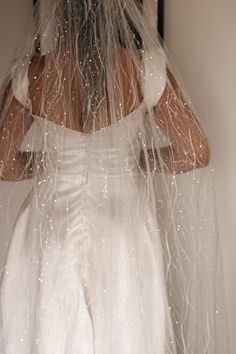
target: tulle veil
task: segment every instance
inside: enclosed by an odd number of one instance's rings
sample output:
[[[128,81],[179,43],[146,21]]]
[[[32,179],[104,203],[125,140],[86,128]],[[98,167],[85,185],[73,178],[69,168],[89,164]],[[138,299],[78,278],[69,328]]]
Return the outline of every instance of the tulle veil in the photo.
[[[165,324],[165,347],[162,353],[229,353],[226,316],[224,302],[223,279],[214,197],[213,177],[206,138],[200,125],[200,118],[186,91],[182,80],[173,65],[166,45],[153,29],[152,21],[155,4],[152,0],[48,0],[38,4],[35,10],[35,20],[34,31],[25,35],[16,51],[3,84],[1,93],[0,142],[0,173],[2,185],[8,181],[14,182],[14,191],[21,191],[23,179],[30,179],[32,184],[27,198],[17,216],[23,214],[29,199],[33,202],[28,210],[24,242],[9,242],[9,250],[6,254],[6,263],[12,251],[24,258],[25,269],[38,269],[28,277],[14,262],[2,268],[2,280],[14,273],[24,289],[12,288],[12,299],[16,293],[15,307],[6,309],[1,303],[0,326],[1,330],[0,347],[2,353],[11,353],[6,350],[9,339],[6,328],[23,296],[27,297],[29,305],[38,311],[37,302],[40,292],[40,287],[47,275],[45,264],[53,262],[55,255],[48,251],[66,242],[66,230],[70,228],[70,217],[64,219],[66,225],[54,225],[50,211],[60,196],[57,187],[65,176],[72,172],[75,182],[78,173],[84,174],[76,163],[77,144],[83,141],[85,174],[83,180],[88,181],[89,176],[104,171],[101,198],[101,221],[105,235],[110,233],[106,218],[114,217],[117,223],[125,219],[135,244],[135,225],[141,214],[150,230],[155,254],[159,259],[169,306],[159,310]],[[118,248],[115,234],[103,243],[103,236],[93,254],[94,265],[101,279],[115,269],[121,267],[124,273],[129,273],[129,279],[137,278],[139,269],[129,259],[134,259],[135,247],[128,250],[123,256],[128,268],[112,263]],[[87,267],[86,250],[89,246],[88,226],[81,223],[81,234],[86,235],[83,240],[75,241],[70,245],[81,250],[79,266],[85,274]],[[137,186],[136,203],[131,211],[120,195],[129,193],[131,183],[135,183],[138,174],[142,187],[140,191]],[[57,211],[64,215],[71,210],[80,213],[87,208],[88,195],[83,194],[78,207],[64,203],[63,210]],[[116,307],[114,288],[112,294],[106,294],[106,307],[108,315],[112,317]],[[57,153],[67,156],[72,152],[67,150],[69,143],[73,148],[74,169],[63,163]],[[31,330],[31,339],[36,336],[38,323],[27,311],[25,316]],[[141,320],[143,329],[154,336],[158,329],[152,329],[145,315]],[[132,287],[133,308],[140,302],[139,290]],[[151,354],[157,353],[150,342],[142,353]],[[132,153],[132,170],[126,155],[127,145]],[[7,210],[10,216],[10,206],[7,199],[0,210]],[[20,330],[15,322],[11,332],[20,335]],[[44,297],[50,304],[53,287]],[[114,354],[108,343],[103,353]],[[65,288],[72,276],[69,272],[65,281]],[[98,162],[95,152],[102,150]],[[99,296],[99,288],[94,290],[94,296]],[[151,221],[145,213],[148,208]],[[97,228],[91,221],[89,227]],[[113,204],[114,198],[121,204]],[[114,172],[114,158],[117,166]],[[137,251],[136,258],[142,257]],[[138,123],[132,123],[137,117]]]

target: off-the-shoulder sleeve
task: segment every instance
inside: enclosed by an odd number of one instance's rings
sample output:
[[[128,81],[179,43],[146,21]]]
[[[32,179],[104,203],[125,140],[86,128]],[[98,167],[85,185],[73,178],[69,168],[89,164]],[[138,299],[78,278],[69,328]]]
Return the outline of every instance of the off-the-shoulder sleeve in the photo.
[[[156,49],[148,52],[143,52],[143,73],[142,77],[143,83],[143,96],[146,106],[150,109],[156,105],[161,97],[164,91],[166,84],[166,56],[164,50]]]
[[[22,104],[25,108],[30,109],[31,105],[31,102],[29,98],[29,87],[28,70],[28,66],[24,65],[26,66],[16,66],[12,73],[12,89],[14,97]]]

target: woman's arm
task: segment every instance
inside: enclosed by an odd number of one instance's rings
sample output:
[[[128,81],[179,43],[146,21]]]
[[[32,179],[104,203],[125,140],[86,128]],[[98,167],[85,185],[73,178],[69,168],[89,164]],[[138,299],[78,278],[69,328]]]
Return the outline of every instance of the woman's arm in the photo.
[[[11,81],[5,91],[0,112],[0,115],[5,115],[2,117],[2,123],[0,127],[0,180],[7,181],[18,181],[32,178],[34,174],[35,159],[40,162],[40,159],[43,154],[42,152],[20,151],[20,146],[27,132],[30,128],[33,122],[33,118],[30,113],[30,111],[21,104],[13,95]],[[28,73],[30,84],[30,93],[33,98],[36,85],[35,80],[31,80],[32,77],[39,77],[42,72],[44,64],[40,57],[34,57],[29,67]],[[34,99],[32,101],[34,105]],[[37,82],[37,87],[39,86]]]
[[[207,139],[202,130],[193,111],[189,108],[177,83],[169,69],[167,69],[167,73],[168,79],[165,90],[159,102],[154,108],[155,120],[157,124],[167,135],[172,145],[160,148],[159,152],[151,150],[148,151],[148,156],[144,156],[144,152],[141,153],[140,163],[145,170],[145,160],[148,159],[151,170],[162,171],[166,173],[181,173],[193,170],[192,169],[206,167],[209,163],[210,153]]]
[[[26,179],[32,177],[32,163],[31,159],[26,159],[24,152],[19,151],[20,146],[34,119],[30,115],[28,110],[21,105],[12,95],[11,88],[11,82],[7,88],[4,96],[2,113],[4,116],[0,129],[0,179],[6,181],[16,181]],[[10,106],[6,108],[9,95],[11,98]]]

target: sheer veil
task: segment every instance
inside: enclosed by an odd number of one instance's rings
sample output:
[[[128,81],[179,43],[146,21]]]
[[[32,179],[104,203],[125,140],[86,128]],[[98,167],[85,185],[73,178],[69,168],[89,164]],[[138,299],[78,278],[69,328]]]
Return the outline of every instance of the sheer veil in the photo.
[[[80,256],[76,264],[81,271],[81,280],[88,271],[87,251],[91,246],[91,235],[97,238],[90,267],[96,272],[99,283],[93,286],[93,296],[106,306],[106,316],[113,318],[118,301],[120,281],[117,274],[121,272],[129,280],[132,297],[131,305],[133,313],[141,313],[142,303],[147,313],[136,317],[137,333],[145,337],[144,332],[164,337],[163,353],[229,353],[224,298],[222,269],[215,211],[212,167],[209,161],[209,147],[197,112],[184,88],[184,84],[171,64],[166,46],[153,29],[150,17],[153,12],[154,1],[128,0],[47,0],[36,6],[34,33],[29,33],[20,43],[2,86],[0,126],[0,177],[2,181],[12,181],[20,192],[23,179],[31,179],[32,187],[17,216],[26,219],[25,238],[23,242],[12,239],[6,256],[6,266],[2,271],[2,279],[13,274],[18,281],[11,295],[16,291],[18,302],[25,297],[40,318],[41,308],[37,305],[41,298],[53,308],[56,277],[55,273],[52,287],[43,292],[42,287],[54,261],[60,257],[58,249],[67,249],[60,261],[65,273],[65,288],[74,278],[71,272],[66,273],[73,249],[77,247]],[[164,329],[161,334],[155,320],[150,320],[157,309],[148,308],[148,301],[139,297],[144,278],[149,278],[148,267],[138,265],[143,256],[136,245],[141,241],[139,219],[145,220],[145,226],[151,236],[152,249],[163,276],[154,280],[153,292],[148,298],[158,299],[161,293],[166,299],[157,306]],[[2,353],[10,353],[4,349],[7,342],[6,329],[11,317],[17,312],[17,304],[12,299],[11,308],[1,308],[0,323],[1,330],[0,347]],[[129,247],[123,252],[109,221],[111,217],[117,227],[125,224],[129,235]],[[31,339],[38,331],[38,326],[32,314],[26,313]],[[79,177],[83,180],[77,199],[69,202],[72,187]],[[74,212],[80,221],[79,228],[74,234],[70,229]],[[155,354],[154,340],[146,344],[142,353]],[[55,207],[62,194],[62,184],[68,191],[59,208]],[[107,343],[104,353],[112,354],[112,344]],[[23,260],[28,273],[18,266],[19,258]],[[59,213],[61,224],[54,222],[54,213]],[[21,329],[15,324],[12,330],[20,336]],[[94,208],[99,218],[91,218],[91,212]],[[118,328],[106,328],[112,335]],[[93,198],[97,192],[99,206]],[[7,261],[15,254],[15,262]],[[74,236],[68,244],[68,234]],[[109,291],[102,293],[105,284]],[[115,261],[120,251],[119,264]],[[2,208],[10,208],[7,202]],[[84,188],[91,183],[91,189]],[[62,318],[58,314],[57,323]]]

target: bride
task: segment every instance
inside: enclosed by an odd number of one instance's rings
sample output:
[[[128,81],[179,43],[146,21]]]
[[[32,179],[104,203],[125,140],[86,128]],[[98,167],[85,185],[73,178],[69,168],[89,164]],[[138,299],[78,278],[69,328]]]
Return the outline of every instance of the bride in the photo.
[[[32,179],[32,187],[17,216],[6,256],[0,290],[0,350],[2,354],[107,354],[228,353],[223,296],[220,292],[221,273],[220,258],[217,252],[217,233],[213,207],[210,202],[209,163],[209,145],[195,112],[168,60],[167,53],[156,35],[151,30],[141,0],[53,0],[47,2],[43,13],[38,10],[34,34],[28,37],[12,65],[4,85],[0,123],[0,177],[2,181],[15,181],[19,187],[22,180]],[[41,39],[41,53],[35,54],[35,40]],[[21,146],[27,135],[31,138],[26,150]]]

